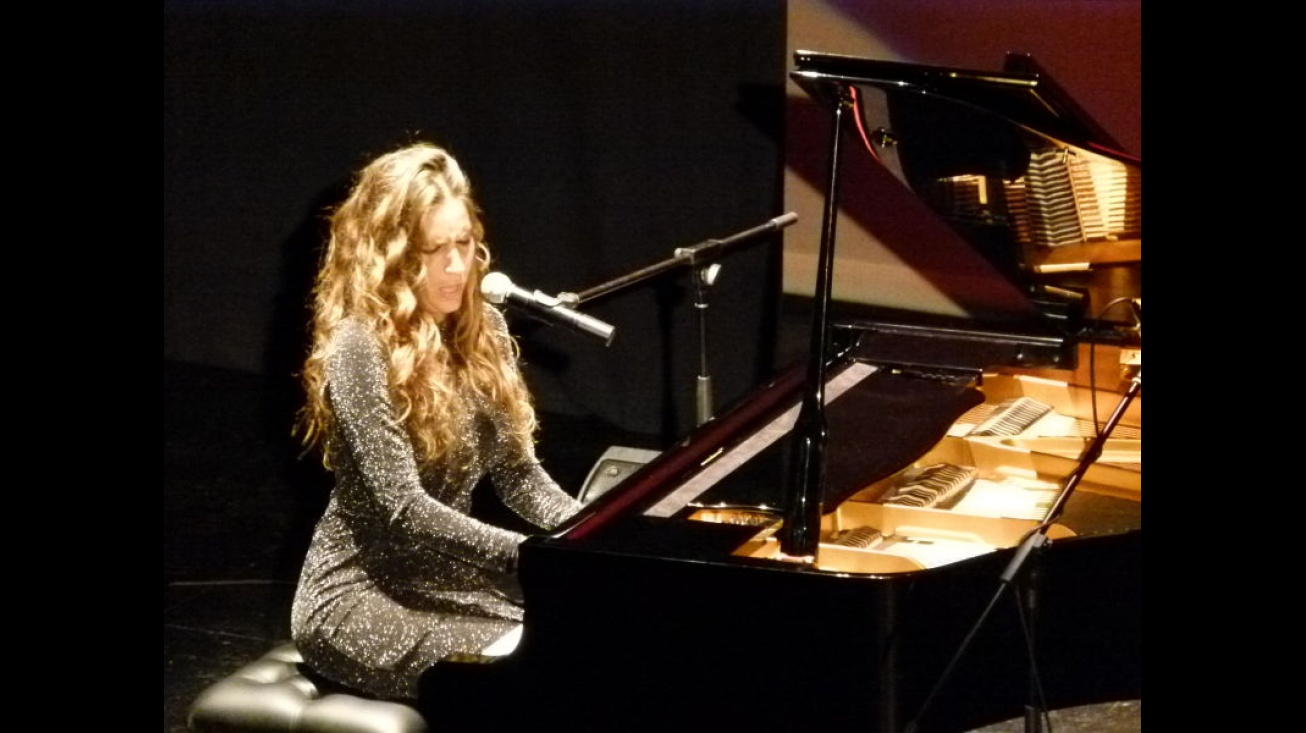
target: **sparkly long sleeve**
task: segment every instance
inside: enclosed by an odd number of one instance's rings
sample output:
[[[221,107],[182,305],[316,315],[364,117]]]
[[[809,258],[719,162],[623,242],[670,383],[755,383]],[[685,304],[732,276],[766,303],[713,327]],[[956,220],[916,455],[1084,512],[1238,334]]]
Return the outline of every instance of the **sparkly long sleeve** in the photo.
[[[554,528],[581,508],[581,504],[562,489],[540,464],[532,445],[522,451],[506,445],[499,461],[490,467],[490,474],[496,493],[505,505],[527,521],[546,530]],[[505,353],[511,353],[506,347],[508,337],[507,324],[498,310],[488,309],[486,318],[505,341]]]
[[[430,475],[424,487],[409,437],[397,420],[388,392],[385,360],[371,333],[356,321],[346,321],[342,326],[327,371],[330,396],[345,449],[332,455],[354,465],[339,467],[361,478],[366,487],[365,502],[375,504],[367,510],[381,512],[386,524],[378,529],[389,534],[388,543],[425,545],[468,562],[497,570],[508,566],[524,536],[469,517],[471,490],[480,476],[464,476],[448,470],[443,476]]]
[[[349,319],[338,328],[326,370],[328,395],[335,412],[331,453],[335,483],[327,507],[314,530],[291,608],[291,633],[298,648],[312,669],[338,682],[384,697],[413,698],[422,672],[453,654],[476,654],[520,624],[524,611],[511,590],[513,562],[523,535],[471,518],[473,488],[488,474],[505,500],[527,519],[546,527],[570,514],[580,505],[556,485],[535,459],[532,450],[516,451],[500,426],[507,417],[482,404],[470,412],[455,449],[461,459],[419,468],[408,432],[398,423],[387,385],[387,364],[378,342],[365,324]],[[507,339],[503,317],[487,305],[487,315]]]

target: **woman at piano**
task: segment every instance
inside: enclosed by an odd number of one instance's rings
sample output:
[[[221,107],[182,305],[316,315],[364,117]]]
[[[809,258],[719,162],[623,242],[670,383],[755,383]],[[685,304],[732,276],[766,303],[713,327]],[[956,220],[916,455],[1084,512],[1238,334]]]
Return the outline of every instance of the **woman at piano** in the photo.
[[[518,351],[500,311],[484,300],[479,287],[491,259],[468,177],[448,151],[428,143],[415,143],[377,157],[360,170],[346,199],[330,213],[330,235],[314,284],[310,347],[300,375],[306,398],[294,428],[307,449],[319,454],[334,480],[328,504],[314,529],[292,603],[291,634],[309,669],[328,680],[384,699],[413,699],[421,672],[453,655],[474,655],[519,628],[523,614],[515,574],[518,546],[527,536],[471,517],[473,488],[487,475],[504,505],[541,530],[552,529],[581,508],[579,502],[559,487],[538,461],[534,449],[536,415],[518,364]]]

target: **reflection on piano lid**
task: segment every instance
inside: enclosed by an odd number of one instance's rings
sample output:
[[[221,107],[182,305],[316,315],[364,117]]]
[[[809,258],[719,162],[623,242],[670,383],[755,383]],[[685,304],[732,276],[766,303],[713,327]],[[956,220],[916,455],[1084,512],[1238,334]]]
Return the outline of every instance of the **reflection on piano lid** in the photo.
[[[996,269],[1024,291],[1045,314],[1078,329],[1083,314],[1128,322],[1128,310],[1100,312],[1119,298],[1141,298],[1141,160],[1127,152],[1079,106],[1037,61],[1025,54],[1008,54],[1002,71],[926,66],[799,50],[791,77],[819,103],[851,109],[845,131],[871,160],[888,170]]]

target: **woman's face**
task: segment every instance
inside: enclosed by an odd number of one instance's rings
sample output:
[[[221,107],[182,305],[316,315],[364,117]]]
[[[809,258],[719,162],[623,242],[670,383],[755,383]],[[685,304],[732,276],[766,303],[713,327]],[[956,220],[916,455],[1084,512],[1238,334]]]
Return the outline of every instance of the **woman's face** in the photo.
[[[432,208],[424,215],[421,226],[420,252],[425,264],[426,275],[418,293],[423,308],[441,322],[447,314],[456,312],[461,306],[475,251],[475,244],[472,225],[467,208],[462,200],[447,199]]]

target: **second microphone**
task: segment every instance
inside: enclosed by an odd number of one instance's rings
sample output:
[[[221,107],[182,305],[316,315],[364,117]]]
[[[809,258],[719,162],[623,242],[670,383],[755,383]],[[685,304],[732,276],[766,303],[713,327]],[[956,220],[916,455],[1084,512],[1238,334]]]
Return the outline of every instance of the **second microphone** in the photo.
[[[488,301],[494,304],[508,304],[520,307],[547,323],[563,325],[583,333],[600,338],[609,346],[615,334],[614,326],[563,305],[559,299],[536,290],[528,291],[515,285],[509,277],[499,272],[491,272],[484,276],[481,285],[482,293]]]

